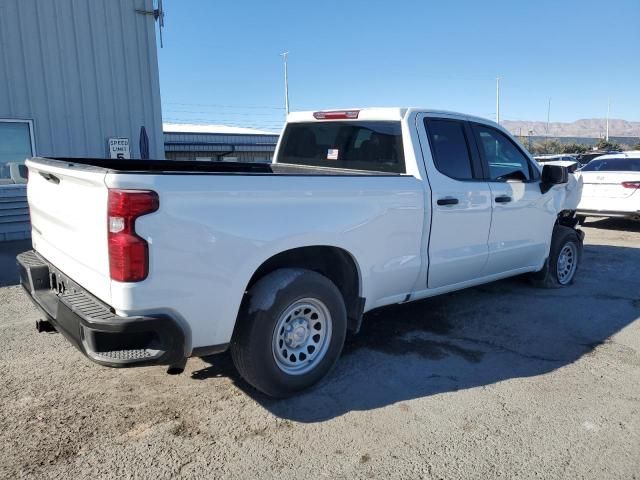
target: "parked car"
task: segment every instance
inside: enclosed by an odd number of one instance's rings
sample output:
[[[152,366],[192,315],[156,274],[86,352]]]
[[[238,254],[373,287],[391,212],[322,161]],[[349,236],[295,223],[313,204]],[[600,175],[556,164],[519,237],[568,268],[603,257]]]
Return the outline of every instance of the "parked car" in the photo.
[[[609,154],[615,154],[620,153],[617,151],[594,150],[578,155],[577,159],[582,165],[586,165],[592,160],[601,156]]]
[[[528,272],[540,287],[564,287],[572,282],[581,256],[583,233],[575,229],[577,201],[570,200],[567,168],[557,165],[539,166],[504,128],[490,121],[462,114],[408,108],[291,113],[277,147],[274,164],[32,158],[27,163],[30,174],[28,189],[34,250],[18,256],[22,285],[47,316],[40,329],[56,328],[93,361],[110,367],[167,364],[179,371],[189,356],[202,356],[230,349],[236,368],[250,384],[269,395],[283,398],[314,384],[329,372],[339,357],[347,331],[358,332],[364,312],[390,304],[408,302]]]
[[[623,217],[640,220],[640,151],[630,151],[597,157],[579,171],[584,184],[582,198],[578,206],[579,221],[583,223],[586,216],[601,217]]]

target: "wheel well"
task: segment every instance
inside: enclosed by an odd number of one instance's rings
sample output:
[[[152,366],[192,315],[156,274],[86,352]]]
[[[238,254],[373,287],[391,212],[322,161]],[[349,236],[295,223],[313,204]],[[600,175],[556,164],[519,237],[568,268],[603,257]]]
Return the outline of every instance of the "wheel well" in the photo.
[[[359,331],[364,305],[364,300],[360,295],[360,276],[355,262],[348,252],[338,247],[322,246],[308,246],[284,251],[266,260],[256,271],[251,278],[246,290],[250,289],[260,278],[280,268],[301,268],[311,270],[321,274],[330,279],[341,292],[345,302],[348,320],[348,330],[355,332]]]
[[[558,215],[556,220],[556,224],[566,226],[571,228],[575,228],[575,226],[580,222],[577,216],[575,210],[562,210]]]

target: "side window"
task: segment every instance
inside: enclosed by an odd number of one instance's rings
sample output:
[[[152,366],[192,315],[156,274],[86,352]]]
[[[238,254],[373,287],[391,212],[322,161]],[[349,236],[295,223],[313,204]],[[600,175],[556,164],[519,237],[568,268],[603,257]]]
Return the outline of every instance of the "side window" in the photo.
[[[26,168],[23,163],[25,159],[34,155],[32,140],[32,125],[30,121],[22,120],[4,120],[0,119],[0,185],[11,184],[24,184],[27,180]]]
[[[532,172],[527,158],[515,145],[507,136],[495,129],[485,126],[476,124],[474,127],[478,140],[479,147],[488,165],[489,173],[489,180],[500,181],[514,180],[527,181],[531,180],[532,176]]]
[[[452,120],[425,118],[424,122],[428,136],[435,165],[438,170],[445,175],[454,179],[465,180],[470,180],[474,179],[470,153],[466,137],[463,123],[458,121]]]

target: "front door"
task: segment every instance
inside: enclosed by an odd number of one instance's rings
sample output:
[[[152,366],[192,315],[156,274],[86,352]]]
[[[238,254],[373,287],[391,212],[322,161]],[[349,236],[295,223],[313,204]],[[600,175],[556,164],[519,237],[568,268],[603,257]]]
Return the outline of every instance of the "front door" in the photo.
[[[556,214],[555,208],[549,203],[553,201],[551,192],[543,196],[540,189],[539,171],[531,163],[528,157],[507,135],[495,128],[481,124],[471,124],[487,175],[487,180],[490,188],[493,213],[488,243],[489,257],[484,271],[485,275],[498,274],[527,267],[540,266],[548,254],[548,249]]]

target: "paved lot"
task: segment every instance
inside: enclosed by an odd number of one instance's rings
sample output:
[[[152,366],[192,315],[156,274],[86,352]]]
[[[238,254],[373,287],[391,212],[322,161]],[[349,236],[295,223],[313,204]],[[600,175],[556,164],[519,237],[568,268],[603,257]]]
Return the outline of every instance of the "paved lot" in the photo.
[[[65,478],[345,478],[640,478],[640,224],[603,220],[586,224],[585,256],[574,287],[555,291],[536,290],[517,278],[409,305],[387,308],[367,315],[362,334],[350,341],[335,372],[315,390],[289,401],[272,401],[251,391],[237,376],[227,355],[191,360],[182,376],[169,376],[159,367],[118,371],[93,365],[57,334],[37,334],[33,325],[39,314],[16,285],[0,287],[0,477]],[[0,285],[14,284],[12,255],[25,244],[0,245]]]

